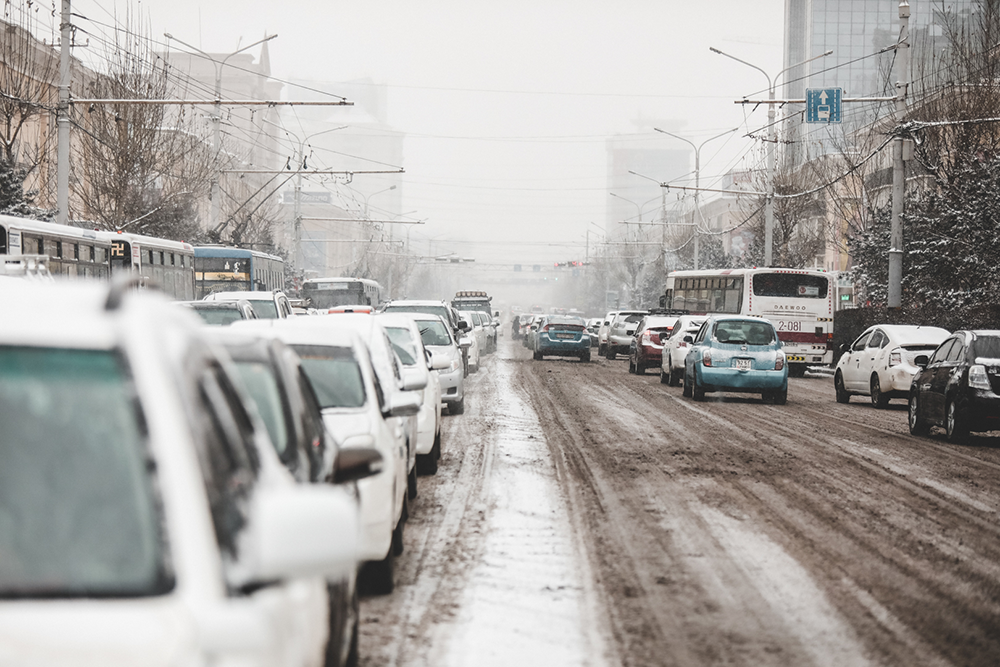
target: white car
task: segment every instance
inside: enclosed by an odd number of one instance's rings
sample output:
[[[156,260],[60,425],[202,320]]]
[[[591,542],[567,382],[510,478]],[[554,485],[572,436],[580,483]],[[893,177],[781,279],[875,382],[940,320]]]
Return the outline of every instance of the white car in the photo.
[[[293,307],[285,294],[278,289],[272,292],[264,291],[236,291],[211,293],[204,297],[203,301],[240,301],[245,300],[249,302],[258,318],[267,319],[283,319],[296,317]]]
[[[607,345],[612,323],[617,315],[619,311],[609,311],[605,316],[598,330],[598,356],[605,356],[607,352]]]
[[[661,361],[660,382],[672,386],[680,386],[685,370],[685,359],[690,348],[690,344],[683,339],[687,336],[694,337],[705,320],[704,316],[681,315],[675,322],[669,336],[664,340]]]
[[[419,329],[413,317],[405,314],[384,313],[377,316],[381,319],[403,365],[405,374],[427,375],[427,381],[423,393],[423,402],[418,418],[418,428],[416,452],[416,463],[418,472],[435,475],[441,454],[441,386],[438,371],[422,341]],[[446,367],[444,361],[438,361],[436,365],[440,368]]]
[[[341,316],[301,317],[299,322],[264,328],[254,323],[236,323],[239,329],[251,329],[277,336],[297,353],[319,403],[326,428],[340,444],[342,451],[360,447],[373,447],[382,455],[384,467],[380,473],[358,482],[361,516],[360,559],[368,563],[365,572],[370,588],[376,593],[390,593],[394,587],[394,558],[402,553],[404,527],[407,511],[407,462],[406,439],[403,418],[417,413],[419,406],[412,392],[389,392],[382,388],[367,345],[355,331],[327,326],[307,326],[300,323]]]
[[[933,351],[951,334],[946,330],[936,327],[909,325],[886,325],[869,326],[852,344],[842,346],[842,355],[838,361],[834,377],[836,400],[841,403],[848,403],[852,394],[869,395],[875,408],[885,408],[892,398],[908,398],[911,381],[918,369],[921,356],[924,364]]]
[[[280,461],[225,352],[205,338],[198,316],[154,293],[134,292],[127,281],[47,284],[0,284],[5,320],[0,333],[0,593],[0,663],[12,665],[197,665],[222,664],[322,666],[328,637],[326,580],[347,576],[356,566],[358,520],[356,500],[346,489],[329,485],[297,485]]]
[[[463,334],[469,338],[471,342],[468,352],[468,357],[469,371],[472,373],[477,373],[481,365],[481,357],[485,352],[487,345],[487,333],[482,324],[482,320],[477,312],[469,311],[459,311],[459,316],[465,321],[471,329]]]
[[[441,388],[441,399],[452,415],[463,414],[465,407],[464,374],[462,352],[450,329],[440,317],[433,315],[411,314],[419,329],[424,347],[432,353],[432,363],[438,371]]]

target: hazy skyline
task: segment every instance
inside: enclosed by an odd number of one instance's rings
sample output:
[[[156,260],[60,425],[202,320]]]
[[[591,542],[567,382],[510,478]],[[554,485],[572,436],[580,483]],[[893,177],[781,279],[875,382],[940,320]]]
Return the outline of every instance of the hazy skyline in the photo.
[[[735,99],[767,88],[763,74],[708,50],[713,45],[775,74],[781,69],[783,0],[692,2],[379,2],[200,2],[193,0],[146,0],[140,3],[73,0],[76,23],[88,30],[106,30],[129,11],[138,11],[154,40],[168,32],[208,52],[229,52],[271,33],[279,36],[268,44],[275,78],[335,82],[366,78],[388,87],[388,122],[405,135],[401,208],[428,222],[413,233],[481,261],[543,262],[582,258],[585,231],[604,224],[608,201],[605,141],[614,134],[661,148],[684,149],[688,145],[652,131],[654,125],[666,125],[697,142],[734,126],[743,130],[710,145],[702,152],[702,184],[708,184],[731,168],[756,164],[760,148],[742,134],[765,125],[766,110],[735,106]],[[296,88],[285,85],[284,98],[296,99]]]

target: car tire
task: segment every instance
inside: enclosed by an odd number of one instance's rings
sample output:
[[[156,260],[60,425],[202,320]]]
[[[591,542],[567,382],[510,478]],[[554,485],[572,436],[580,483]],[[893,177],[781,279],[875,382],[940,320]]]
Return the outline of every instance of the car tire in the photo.
[[[394,589],[394,567],[395,553],[391,543],[386,557],[380,561],[375,561],[367,563],[364,569],[364,577],[367,590],[374,595],[387,595],[392,593]]]
[[[671,376],[664,372],[661,367],[659,376],[660,378],[660,383],[663,384],[669,385],[671,381]]]
[[[921,436],[929,434],[930,425],[919,416],[919,399],[917,394],[911,394],[908,403],[908,420],[909,432],[913,435]]]
[[[836,396],[836,400],[838,403],[845,404],[849,403],[850,399],[850,393],[845,389],[842,373],[838,370],[835,375],[834,384]]]
[[[359,637],[360,615],[354,625],[349,652],[343,667],[357,667],[359,664]]]
[[[879,379],[877,374],[873,373],[870,380],[870,394],[872,405],[878,409],[883,409],[887,407],[889,403],[889,397],[881,391]]]
[[[588,351],[582,354],[580,358],[581,362],[585,363],[589,363],[591,360],[591,354],[589,350]]]
[[[634,366],[635,370],[634,369],[635,374],[640,375],[646,375],[646,366],[642,363],[637,360]]]
[[[948,440],[953,443],[961,443],[965,441],[969,433],[969,430],[965,412],[957,406],[955,401],[948,401],[946,408],[946,436]]]
[[[691,384],[685,372],[683,379],[682,396],[691,398],[692,394]]]
[[[682,376],[680,371],[675,371],[671,366],[668,376],[668,384],[675,387],[681,385],[682,380]]]
[[[628,366],[628,373],[632,374],[636,373],[636,367],[633,363],[630,356]]]
[[[609,345],[607,349],[605,355],[607,360],[614,361],[616,358],[616,351],[612,348]]]
[[[694,376],[692,390],[692,395],[695,401],[704,401],[706,397],[705,394],[705,390],[698,381],[697,375],[695,372]]]
[[[791,377],[800,378],[804,377],[807,369],[807,366],[804,364],[795,363],[793,364],[789,364],[789,376]]]
[[[534,351],[533,354],[533,359],[536,360],[543,360],[543,356],[540,351]]]
[[[404,532],[405,524],[409,516],[408,504],[409,505],[408,499],[404,498],[404,503],[402,512],[391,537],[391,545],[390,549],[394,556],[400,556],[404,551]]]
[[[598,344],[598,356],[605,356],[607,351],[607,346],[602,344]]]
[[[407,497],[411,500],[415,499],[418,495],[417,476],[417,469],[415,464],[414,466],[409,472],[407,478]]]
[[[770,402],[776,405],[785,405],[787,402],[787,387],[781,390],[776,390],[764,392],[763,391],[762,398],[765,402]]]
[[[462,400],[450,403],[448,407],[450,414],[454,415],[458,415],[463,414],[465,410],[464,395]]]
[[[437,473],[440,456],[440,448],[441,436],[439,431],[435,437],[431,452],[425,455],[418,454],[416,464],[417,470],[420,474],[429,475],[433,475]]]

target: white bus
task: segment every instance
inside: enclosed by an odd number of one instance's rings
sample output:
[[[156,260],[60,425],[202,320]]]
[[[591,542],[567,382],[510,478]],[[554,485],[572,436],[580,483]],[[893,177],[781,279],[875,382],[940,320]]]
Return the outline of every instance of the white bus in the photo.
[[[801,376],[808,365],[830,365],[833,361],[833,322],[835,290],[833,274],[820,271],[773,268],[754,268],[750,269],[694,270],[670,272],[667,277],[663,306],[696,314],[737,314],[764,317],[773,323],[782,342],[791,374]]]
[[[383,288],[378,282],[368,279],[341,277],[328,277],[324,278],[306,279],[302,284],[301,295],[308,307],[318,309],[327,309],[344,305],[368,305],[376,308],[382,303]]]

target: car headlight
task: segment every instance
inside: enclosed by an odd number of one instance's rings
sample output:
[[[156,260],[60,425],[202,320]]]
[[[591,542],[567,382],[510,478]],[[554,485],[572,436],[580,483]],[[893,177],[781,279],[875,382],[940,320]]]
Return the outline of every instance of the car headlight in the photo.
[[[461,362],[457,358],[452,360],[449,366],[449,372],[457,371],[461,366]]]

